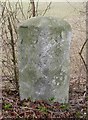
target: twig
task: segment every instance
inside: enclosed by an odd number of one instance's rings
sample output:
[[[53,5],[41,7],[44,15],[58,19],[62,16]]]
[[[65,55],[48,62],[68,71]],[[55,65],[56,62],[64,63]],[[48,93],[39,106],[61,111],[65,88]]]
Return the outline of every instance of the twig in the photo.
[[[42,15],[43,17],[45,15],[48,9],[49,9],[52,2],[50,2],[47,6],[47,7]]]
[[[9,27],[8,28],[10,32],[11,42],[12,51],[13,61],[14,69],[15,81],[17,90],[19,90],[18,82],[18,78],[16,66],[16,57],[15,52],[14,43],[13,32],[11,22],[9,16],[8,19]]]
[[[23,17],[24,17],[25,20],[26,18],[23,11],[22,1],[20,6],[20,1],[19,3],[19,7]]]
[[[35,17],[35,5],[34,0],[30,0],[30,2],[32,6],[32,16]]]
[[[83,50],[88,40],[88,39],[86,39],[79,53],[80,56],[84,64],[87,71],[88,71],[88,67],[82,55]]]
[[[36,4],[36,8],[35,13],[36,11],[36,16],[38,16],[38,8],[39,0],[38,0]]]

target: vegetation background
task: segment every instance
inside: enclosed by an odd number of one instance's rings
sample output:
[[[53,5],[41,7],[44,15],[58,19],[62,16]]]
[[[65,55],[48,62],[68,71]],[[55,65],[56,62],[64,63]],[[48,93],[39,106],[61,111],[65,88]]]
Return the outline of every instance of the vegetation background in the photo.
[[[77,117],[85,117],[86,114],[87,116],[87,104],[88,106],[87,100],[84,99],[87,98],[86,90],[87,86],[86,74],[87,66],[85,60],[86,62],[86,3],[62,2],[55,2],[51,3],[47,2],[35,2],[30,0],[29,2],[23,2],[20,0],[17,1],[19,2],[11,2],[8,0],[5,1],[7,2],[0,2],[0,21],[1,30],[0,34],[1,50],[1,58],[0,56],[1,62],[1,67],[2,69],[0,73],[2,73],[1,75],[2,81],[1,79],[2,90],[3,106],[3,110],[1,110],[3,114],[4,117],[11,117],[11,111],[7,110],[12,106],[18,102],[16,100],[20,99],[19,98],[19,91],[18,78],[19,74],[18,65],[18,57],[17,59],[18,52],[17,47],[18,35],[17,31],[20,24],[25,21],[25,20],[35,16],[51,16],[65,19],[71,25],[72,29],[72,38],[70,50],[71,50],[70,55],[71,60],[70,67],[70,96],[69,103],[74,105],[75,106],[75,113]],[[13,101],[15,102],[9,103],[9,102],[14,99],[15,92],[18,93],[17,95],[16,93],[17,98]],[[15,110],[14,110],[19,117],[20,113]],[[70,110],[69,115],[71,112]]]

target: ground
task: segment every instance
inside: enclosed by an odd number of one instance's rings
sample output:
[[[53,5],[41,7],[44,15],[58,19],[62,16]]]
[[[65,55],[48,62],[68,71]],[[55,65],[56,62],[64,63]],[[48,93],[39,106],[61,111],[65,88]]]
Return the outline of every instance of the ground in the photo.
[[[86,92],[82,90],[84,89],[83,87],[85,83],[82,82],[82,86],[81,84],[80,89],[81,87],[80,92],[78,88],[78,87],[75,82],[70,82],[70,94],[69,103],[67,104],[61,104],[57,102],[53,102],[53,99],[50,100],[50,103],[48,103],[45,101],[40,100],[38,101],[31,101],[30,98],[26,100],[20,101],[19,98],[18,93],[14,87],[8,86],[8,87],[4,89],[4,87],[2,92],[3,96],[2,101],[3,99],[2,108],[2,114],[1,118],[4,120],[6,118],[12,119],[15,118],[31,118],[29,119],[36,118],[67,118],[85,118],[86,114],[86,104],[85,97],[83,97],[85,93]],[[6,81],[6,86],[8,80],[4,79],[3,80],[4,84]],[[10,85],[10,83],[8,84]],[[10,87],[10,89],[8,88]]]

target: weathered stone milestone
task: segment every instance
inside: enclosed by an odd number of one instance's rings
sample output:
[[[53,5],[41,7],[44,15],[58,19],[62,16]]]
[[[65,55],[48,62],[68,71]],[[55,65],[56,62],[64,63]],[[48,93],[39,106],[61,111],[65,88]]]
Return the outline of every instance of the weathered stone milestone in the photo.
[[[65,21],[64,20],[51,17],[35,17],[28,20],[19,27],[19,82],[20,88],[19,86],[20,94],[20,98],[22,99],[31,97],[32,99],[37,100],[41,99],[46,100],[48,101],[50,98],[54,98],[54,100],[62,103],[63,102],[68,102],[69,90],[69,65],[70,59],[69,54],[70,50],[71,34],[71,28],[69,24]]]

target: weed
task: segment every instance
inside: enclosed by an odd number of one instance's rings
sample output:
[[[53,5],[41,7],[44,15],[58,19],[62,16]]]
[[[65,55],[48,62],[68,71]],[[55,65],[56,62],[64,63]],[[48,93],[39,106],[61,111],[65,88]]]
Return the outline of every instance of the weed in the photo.
[[[48,109],[47,108],[43,106],[39,106],[38,109],[40,111],[44,113],[47,113],[48,111]]]
[[[49,102],[54,102],[55,98],[54,97],[50,97],[52,98],[49,98]]]
[[[69,110],[69,104],[64,104],[60,105],[60,108],[64,110]]]
[[[4,109],[8,110],[12,108],[12,105],[9,103],[8,103],[4,105]]]

